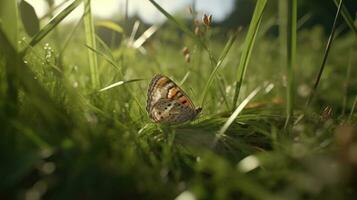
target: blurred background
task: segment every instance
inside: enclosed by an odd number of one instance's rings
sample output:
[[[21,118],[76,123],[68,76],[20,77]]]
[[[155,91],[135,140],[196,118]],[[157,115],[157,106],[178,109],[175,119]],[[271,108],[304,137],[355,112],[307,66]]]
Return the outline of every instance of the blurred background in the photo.
[[[213,15],[215,24],[227,27],[237,27],[249,24],[256,0],[177,0],[173,1],[167,0],[158,0],[157,2],[166,10],[172,14],[180,15],[189,19],[188,8],[190,7],[196,10],[199,17],[202,17],[203,13],[208,13]],[[164,23],[166,19],[149,1],[143,0],[92,0],[93,13],[97,18],[117,20],[120,20],[126,17],[133,18],[138,18],[148,24]],[[324,28],[330,28],[335,12],[335,6],[333,1],[319,0],[300,0],[298,3],[298,17],[300,18],[306,15],[306,21],[305,26],[312,26],[318,24],[324,26]],[[71,2],[67,0],[26,0],[34,7],[37,14],[40,18],[46,14],[51,6],[66,5],[62,2]],[[350,12],[356,15],[357,5],[357,1],[353,0],[345,0],[344,3]],[[82,15],[82,8],[79,8],[67,17],[64,22],[72,22],[77,19]],[[271,0],[269,3],[270,10],[264,12],[269,16],[276,14],[276,8],[278,5],[278,0]]]

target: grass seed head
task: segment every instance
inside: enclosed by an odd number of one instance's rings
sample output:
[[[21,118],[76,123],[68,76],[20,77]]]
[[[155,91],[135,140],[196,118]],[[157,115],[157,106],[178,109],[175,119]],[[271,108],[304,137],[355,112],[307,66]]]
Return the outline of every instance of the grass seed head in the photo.
[[[210,27],[210,26],[212,22],[212,15],[207,15],[205,13],[202,19],[203,24],[208,27]]]

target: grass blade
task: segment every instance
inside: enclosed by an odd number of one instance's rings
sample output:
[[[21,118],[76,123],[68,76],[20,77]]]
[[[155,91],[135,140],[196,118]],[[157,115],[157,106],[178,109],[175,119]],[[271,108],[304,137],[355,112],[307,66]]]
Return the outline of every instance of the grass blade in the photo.
[[[353,116],[353,114],[355,111],[357,103],[357,94],[356,96],[353,103],[350,114],[348,119],[350,122]]]
[[[104,58],[104,59],[118,70],[120,70],[120,66],[118,66],[114,60],[110,57],[104,53],[91,47],[86,45],[87,48],[93,52],[99,55]]]
[[[153,34],[157,31],[159,27],[156,25],[154,25],[152,26],[145,31],[134,43],[133,41],[132,47],[135,48],[140,48]]]
[[[171,21],[179,28],[189,36],[198,44],[203,47],[207,50],[208,49],[204,42],[189,29],[188,27],[181,23],[177,20],[165,10],[158,4],[153,0],[149,0],[165,17]]]
[[[351,30],[353,30],[356,35],[357,33],[357,28],[354,23],[354,21],[347,9],[342,3],[341,12],[343,17],[345,21]],[[334,0],[335,5],[336,5],[338,8],[339,4],[338,0]],[[341,2],[342,1],[344,0],[340,0],[340,4]]]
[[[42,39],[54,29],[62,20],[66,17],[76,8],[77,8],[82,1],[83,0],[75,0],[68,6],[56,16],[44,27],[34,36],[28,45],[28,46],[32,46],[32,47],[39,43]],[[26,47],[24,51],[25,52],[27,51],[28,47]]]
[[[258,87],[249,94],[235,110],[228,119],[218,132],[216,136],[216,141],[222,137],[225,133],[229,127],[234,121],[244,108],[258,93],[261,89],[261,87]],[[214,143],[216,143],[215,141]]]
[[[306,103],[306,107],[309,105],[315,93],[321,78],[322,74],[324,70],[325,66],[329,53],[332,43],[334,39],[335,32],[338,18],[340,14],[342,6],[343,0],[341,0],[339,4],[338,9],[336,13],[332,28],[327,44],[322,62],[317,76],[313,87],[311,92]]]
[[[296,44],[297,36],[296,38],[297,30],[297,0],[289,0],[288,3],[288,10],[287,15],[288,13],[287,30],[287,77],[288,81],[286,97],[286,115],[287,115],[285,123],[285,128],[286,128],[290,121],[291,117],[293,113],[294,105],[294,90],[295,92],[294,83],[294,68],[296,56]]]
[[[120,34],[124,33],[124,32],[123,28],[119,25],[111,21],[107,20],[103,21],[101,21],[97,23],[96,22],[96,26],[101,27],[103,27],[114,31]]]
[[[18,44],[18,16],[17,1],[11,0],[1,0],[0,3],[0,28],[4,33],[10,41],[13,46],[17,48]]]
[[[238,33],[235,33],[230,37],[225,46],[217,63],[215,67],[212,71],[207,82],[203,91],[201,102],[201,106],[203,106],[209,89],[218,70],[221,66],[228,53],[233,45],[238,35]]]
[[[118,86],[123,85],[127,83],[135,82],[145,80],[143,79],[131,79],[133,80],[123,81],[119,81],[110,85],[99,90],[99,92],[102,92],[113,88]]]
[[[238,67],[237,81],[233,102],[233,108],[237,107],[236,106],[240,91],[241,86],[244,79],[245,73],[248,65],[255,41],[258,32],[262,17],[267,1],[268,0],[258,0],[256,4],[256,5],[250,25],[248,31],[244,44],[244,46],[239,66]]]
[[[92,48],[92,49],[96,49],[95,31],[94,27],[93,18],[91,10],[91,0],[84,0],[85,9],[84,20],[85,35],[86,41],[86,45]],[[95,89],[99,87],[99,78],[98,69],[97,54],[91,50],[89,48],[88,51],[88,59],[90,70],[91,80],[92,84],[92,88]]]

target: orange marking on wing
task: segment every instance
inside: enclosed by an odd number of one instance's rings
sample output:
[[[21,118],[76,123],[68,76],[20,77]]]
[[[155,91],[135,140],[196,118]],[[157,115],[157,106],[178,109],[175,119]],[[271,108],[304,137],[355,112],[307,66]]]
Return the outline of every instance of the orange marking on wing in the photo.
[[[186,96],[183,96],[179,98],[178,101],[187,106],[189,106],[190,105],[189,100]]]
[[[174,87],[170,89],[168,93],[168,98],[171,99],[172,99],[178,94],[179,90],[177,87]]]
[[[170,80],[165,77],[162,77],[162,78],[158,80],[157,85],[160,87],[162,87],[166,85]]]

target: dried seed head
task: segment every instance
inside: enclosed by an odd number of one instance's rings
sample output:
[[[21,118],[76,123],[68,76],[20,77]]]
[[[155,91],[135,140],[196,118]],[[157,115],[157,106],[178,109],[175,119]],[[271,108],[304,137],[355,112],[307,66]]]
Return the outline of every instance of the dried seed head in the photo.
[[[184,47],[182,50],[183,55],[186,55],[190,53],[189,49],[187,48],[189,47]]]
[[[203,24],[207,26],[208,28],[211,24],[212,20],[212,15],[207,16],[205,13],[202,19]]]
[[[326,107],[325,108],[321,114],[321,118],[324,122],[325,121],[331,118],[332,114],[332,108],[328,106]]]
[[[193,14],[193,10],[191,6],[189,6],[188,8],[189,10],[189,12],[192,16]]]
[[[186,54],[185,57],[185,61],[186,63],[190,63],[191,58],[190,55],[191,54]]]

